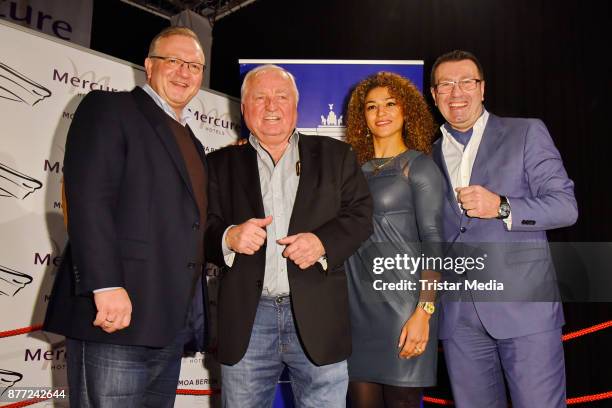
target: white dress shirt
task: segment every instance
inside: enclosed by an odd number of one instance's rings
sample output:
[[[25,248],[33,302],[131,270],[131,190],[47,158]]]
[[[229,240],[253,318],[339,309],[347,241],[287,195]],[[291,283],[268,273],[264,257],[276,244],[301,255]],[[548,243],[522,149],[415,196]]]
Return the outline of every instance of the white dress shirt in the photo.
[[[489,116],[489,114],[485,109],[482,114],[473,125],[473,132],[471,137],[465,146],[458,142],[443,125],[440,128],[443,136],[442,145],[442,152],[449,176],[453,191],[458,187],[465,187],[469,186],[473,167]],[[509,230],[511,229],[512,221],[511,216],[503,220]],[[458,200],[456,204],[461,211]]]

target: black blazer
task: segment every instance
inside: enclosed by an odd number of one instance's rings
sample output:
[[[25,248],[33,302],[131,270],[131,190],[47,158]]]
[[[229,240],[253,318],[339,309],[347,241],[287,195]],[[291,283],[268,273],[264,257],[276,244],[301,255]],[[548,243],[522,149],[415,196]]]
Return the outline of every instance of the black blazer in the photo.
[[[183,158],[167,121],[167,116],[142,89],[137,87],[133,91],[115,93],[96,91],[90,92],[79,105],[68,133],[64,162],[64,179],[68,210],[68,229],[69,241],[58,269],[43,329],[73,338],[108,343],[160,347],[169,344],[185,324],[187,312],[193,297],[202,269],[196,262],[198,251],[200,223],[199,213]],[[96,312],[92,294],[93,290],[107,287],[123,287],[128,291],[133,307],[132,319],[129,328],[110,334],[92,325]],[[193,138],[204,162],[205,158],[202,145]]]
[[[329,270],[325,274],[318,263],[305,270],[288,260],[288,273],[294,318],[297,330],[307,354],[314,363],[320,365],[334,363],[345,359],[350,355],[351,349],[347,286],[343,263],[372,232],[372,201],[367,184],[349,145],[329,138],[300,135],[299,146],[301,173],[288,233],[311,232],[318,236],[326,249]],[[207,236],[209,259],[220,266],[224,266],[221,245],[222,234],[229,225],[242,223],[251,218],[265,218],[255,149],[248,143],[241,146],[231,146],[209,154],[209,208]],[[237,254],[232,267],[225,272],[220,280],[218,304],[218,357],[221,362],[229,365],[237,363],[246,352],[263,284],[265,264],[265,245],[253,255]]]

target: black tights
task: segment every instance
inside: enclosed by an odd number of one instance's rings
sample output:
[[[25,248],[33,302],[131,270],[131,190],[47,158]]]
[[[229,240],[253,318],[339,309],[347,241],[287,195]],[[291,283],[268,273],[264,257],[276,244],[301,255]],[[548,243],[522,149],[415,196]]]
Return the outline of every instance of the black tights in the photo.
[[[401,387],[375,383],[350,381],[348,391],[351,408],[420,408],[422,392],[422,387]]]

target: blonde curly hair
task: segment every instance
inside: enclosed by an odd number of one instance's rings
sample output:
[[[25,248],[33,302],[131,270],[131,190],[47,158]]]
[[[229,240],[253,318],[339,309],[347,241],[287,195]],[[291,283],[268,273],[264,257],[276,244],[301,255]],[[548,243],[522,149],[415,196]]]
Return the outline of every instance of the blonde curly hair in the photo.
[[[346,141],[351,144],[361,165],[375,157],[372,140],[366,136],[369,131],[365,118],[365,98],[371,90],[378,87],[387,88],[391,96],[395,98],[402,111],[404,121],[402,135],[404,142],[409,149],[419,151],[427,154],[431,154],[433,137],[438,129],[433,117],[423,96],[412,82],[397,74],[389,72],[380,72],[364,79],[356,86],[351,95],[348,106]]]

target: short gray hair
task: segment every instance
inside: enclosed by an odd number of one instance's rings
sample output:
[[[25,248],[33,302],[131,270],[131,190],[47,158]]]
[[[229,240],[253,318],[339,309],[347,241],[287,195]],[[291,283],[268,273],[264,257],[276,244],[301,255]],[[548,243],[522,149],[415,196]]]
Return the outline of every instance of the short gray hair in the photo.
[[[296,96],[296,105],[299,100],[299,92],[296,83],[295,78],[290,72],[283,68],[277,65],[271,64],[266,64],[264,65],[260,65],[254,68],[247,73],[244,78],[242,83],[241,90],[241,102],[243,101],[245,96],[248,89],[248,82],[255,76],[259,73],[267,71],[274,70],[279,71],[287,75],[290,81]]]
[[[152,40],[149,47],[148,53],[148,57],[155,55],[157,46],[160,40],[172,36],[183,36],[191,38],[196,42],[203,55],[204,53],[203,48],[199,39],[196,33],[190,29],[186,27],[180,26],[172,26],[166,28],[156,35]]]

